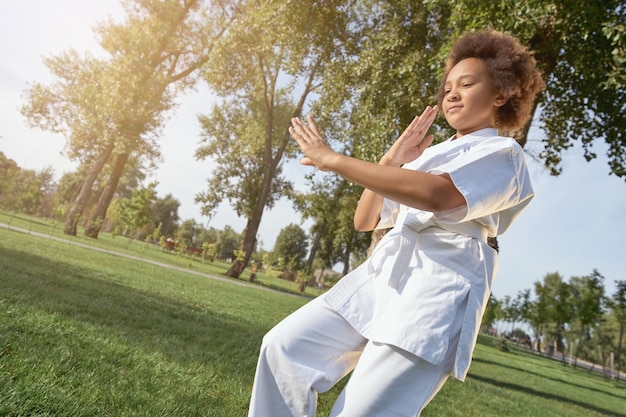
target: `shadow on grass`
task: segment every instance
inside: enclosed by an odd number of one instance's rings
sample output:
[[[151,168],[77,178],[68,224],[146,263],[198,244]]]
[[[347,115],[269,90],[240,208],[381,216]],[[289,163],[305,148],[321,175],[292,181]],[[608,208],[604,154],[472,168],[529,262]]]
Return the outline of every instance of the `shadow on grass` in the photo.
[[[18,250],[0,248],[0,298],[30,310],[37,310],[73,321],[102,328],[105,335],[108,331],[145,351],[158,352],[168,359],[185,365],[203,363],[209,363],[232,376],[241,375],[247,378],[252,375],[259,345],[266,328],[243,317],[223,312],[211,310],[208,304],[188,302],[118,284],[97,276],[98,270],[81,268]],[[0,328],[12,324],[0,322]]]
[[[626,414],[618,413],[584,402],[548,393],[525,386],[504,382],[494,379],[477,375],[470,374],[469,378],[499,387],[528,394],[551,400],[578,405],[576,406],[596,412],[608,417],[626,417]]]
[[[621,399],[624,398],[613,393],[596,388],[574,383],[561,378],[557,378],[550,376],[546,374],[537,373],[525,368],[516,367],[511,365],[505,365],[501,363],[480,358],[473,358],[473,362],[481,363],[513,370],[525,373],[554,381],[558,383],[569,385],[578,388],[599,393]]]

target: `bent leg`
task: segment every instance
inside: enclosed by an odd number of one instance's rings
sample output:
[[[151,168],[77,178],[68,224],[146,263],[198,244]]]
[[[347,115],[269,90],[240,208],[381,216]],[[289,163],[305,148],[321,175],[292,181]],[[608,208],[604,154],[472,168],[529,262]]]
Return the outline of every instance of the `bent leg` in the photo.
[[[353,369],[367,341],[339,315],[324,302],[322,297],[318,297],[287,317],[264,336],[256,371],[248,417],[315,417],[318,393],[326,392],[336,383]]]
[[[334,417],[417,417],[421,411],[432,399],[441,388],[449,376],[449,368],[433,365],[414,355],[394,346],[373,342],[369,342],[366,347],[348,383],[337,400],[330,415]]]
[[[330,417],[417,417],[440,390],[451,373],[455,362],[456,351],[467,302],[466,298],[457,311],[450,339],[450,348],[441,365],[434,365],[400,348],[386,344],[369,341],[366,346],[346,386],[335,403],[331,412]]]

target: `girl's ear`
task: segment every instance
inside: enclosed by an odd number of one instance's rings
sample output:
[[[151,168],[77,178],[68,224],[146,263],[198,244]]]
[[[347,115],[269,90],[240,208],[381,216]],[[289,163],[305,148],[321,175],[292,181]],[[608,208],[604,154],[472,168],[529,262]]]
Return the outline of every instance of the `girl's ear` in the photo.
[[[499,92],[496,94],[496,98],[494,104],[496,105],[494,106],[500,107],[507,103],[509,98],[509,97]]]

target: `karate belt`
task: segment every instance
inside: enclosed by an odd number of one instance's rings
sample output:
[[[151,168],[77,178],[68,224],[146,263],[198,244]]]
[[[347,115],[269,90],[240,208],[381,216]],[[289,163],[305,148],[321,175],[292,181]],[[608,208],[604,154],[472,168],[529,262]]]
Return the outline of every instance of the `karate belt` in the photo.
[[[445,223],[441,223],[431,220],[424,223],[412,222],[407,217],[404,221],[399,237],[400,241],[400,246],[396,256],[394,265],[392,268],[388,282],[389,287],[397,289],[404,273],[407,268],[417,241],[418,233],[426,228],[435,227],[451,232],[470,237],[486,242],[488,235],[487,228],[479,223],[473,221],[455,224]]]

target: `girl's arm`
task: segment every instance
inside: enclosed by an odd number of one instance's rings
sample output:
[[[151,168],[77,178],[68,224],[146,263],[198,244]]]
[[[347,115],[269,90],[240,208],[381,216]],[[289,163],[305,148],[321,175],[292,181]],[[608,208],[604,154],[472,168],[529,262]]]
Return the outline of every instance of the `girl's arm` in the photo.
[[[309,127],[297,118],[292,120],[290,132],[306,155],[300,162],[305,165],[314,166],[321,170],[334,172],[366,188],[362,195],[355,212],[354,221],[357,230],[372,230],[378,223],[384,197],[412,207],[428,211],[441,211],[458,207],[465,204],[465,199],[456,188],[447,174],[435,175],[423,172],[402,169],[401,165],[417,158],[432,142],[433,136],[424,137],[436,115],[437,107],[427,107],[423,114],[415,118],[399,138],[382,158],[378,165],[336,153],[326,143],[320,134],[312,118],[308,117]]]

